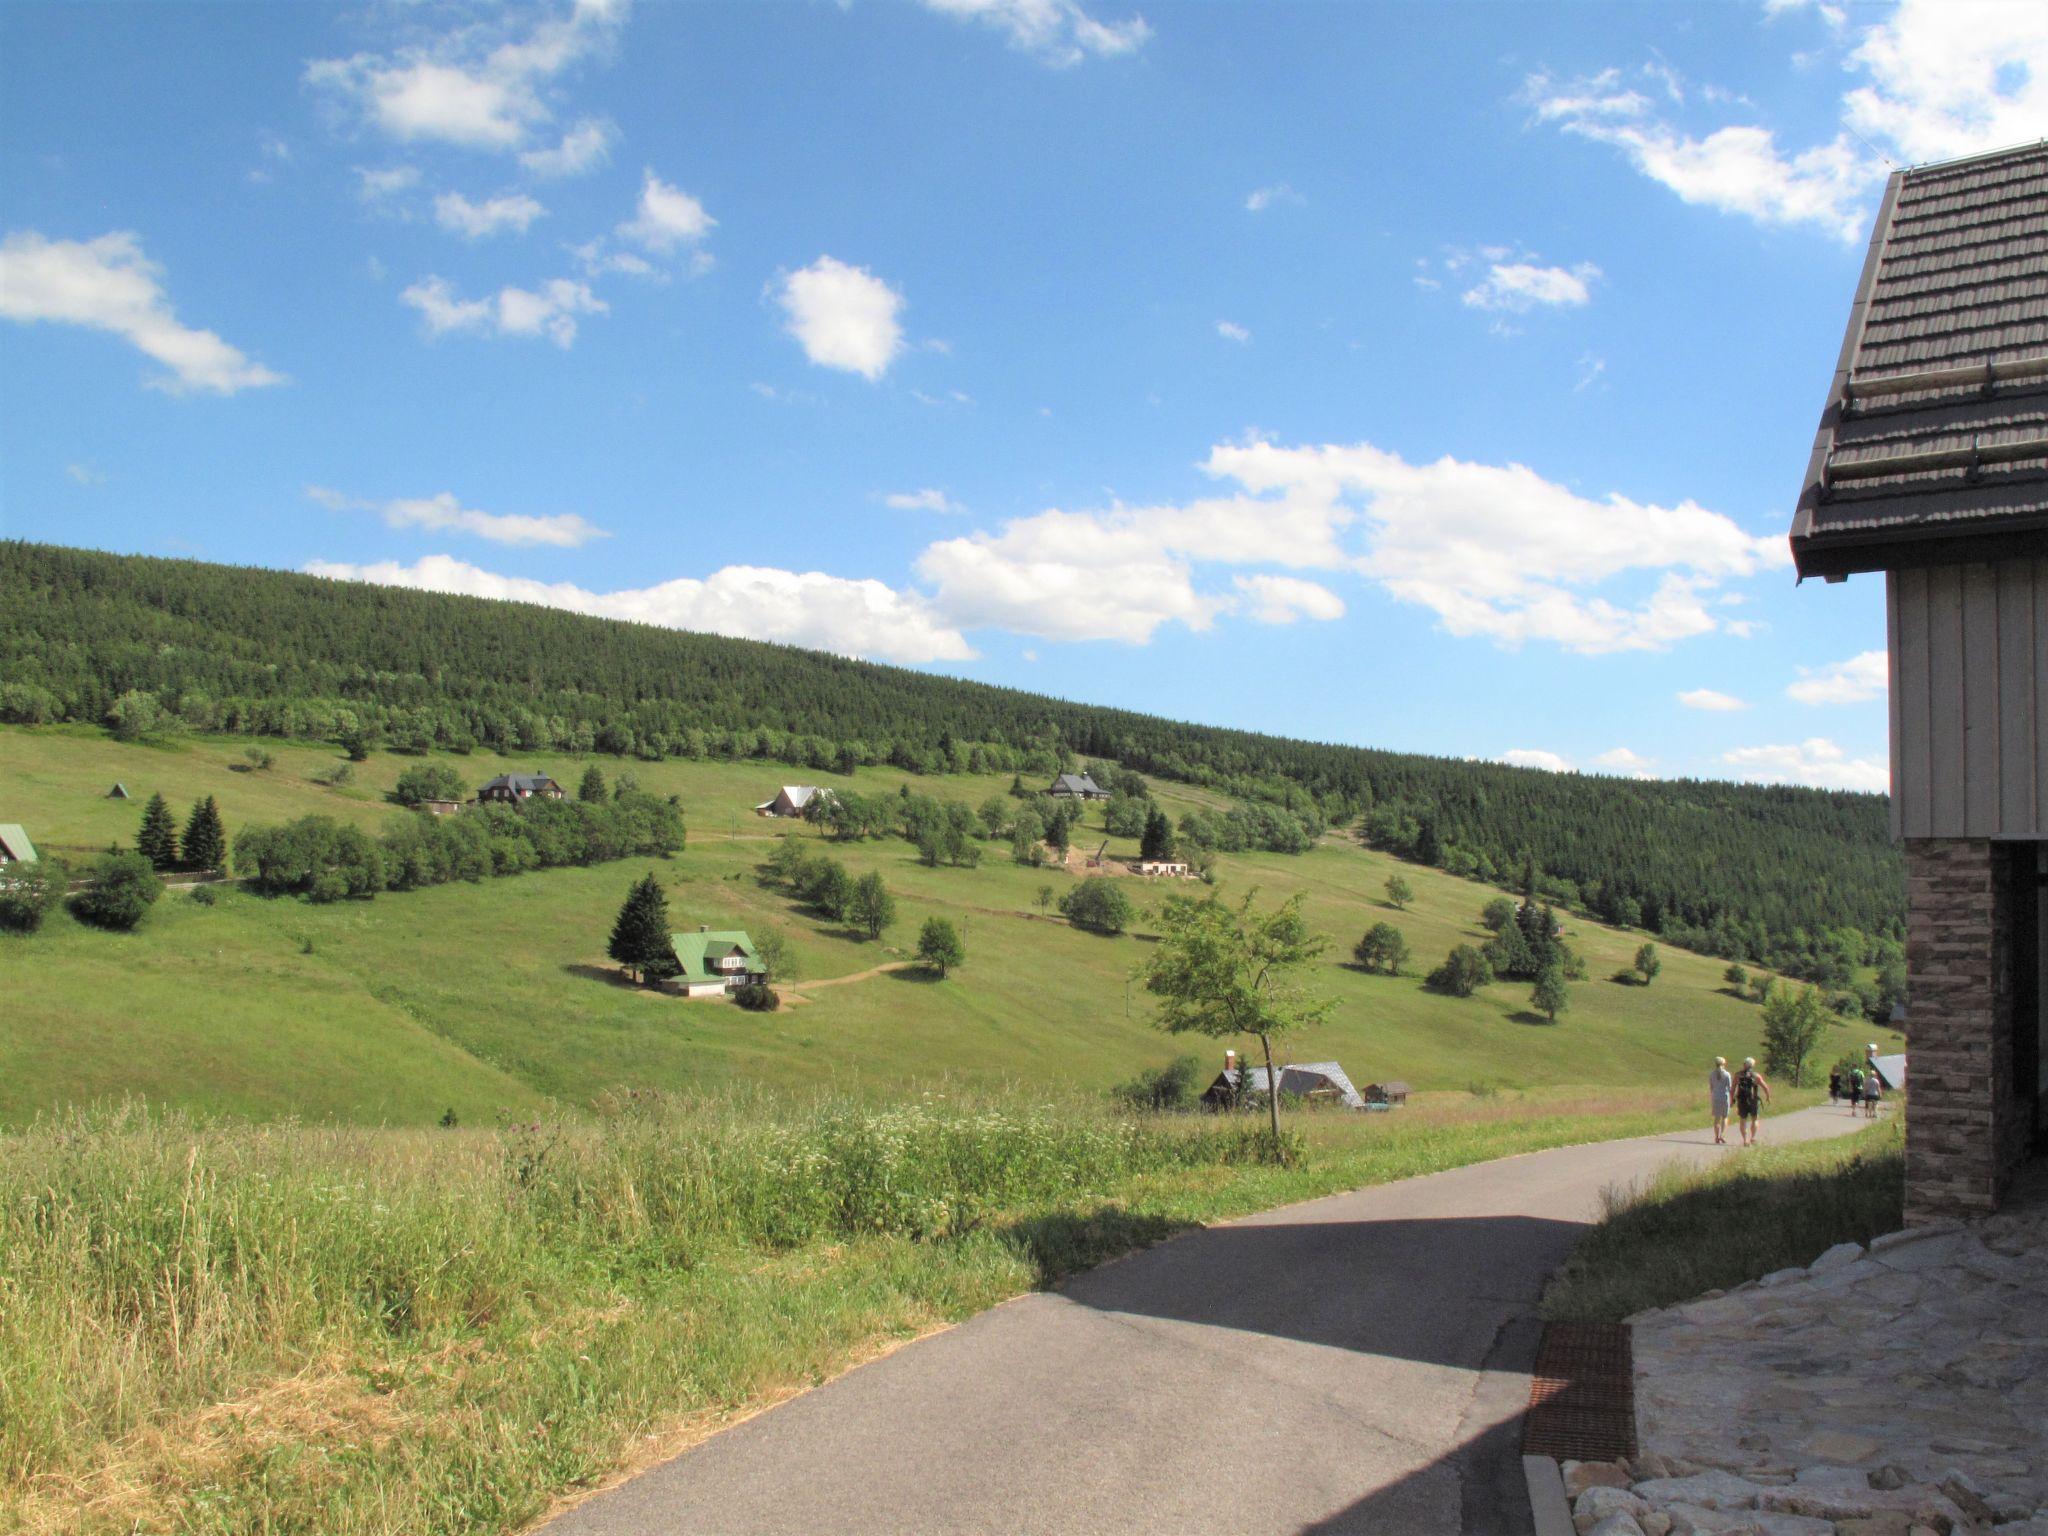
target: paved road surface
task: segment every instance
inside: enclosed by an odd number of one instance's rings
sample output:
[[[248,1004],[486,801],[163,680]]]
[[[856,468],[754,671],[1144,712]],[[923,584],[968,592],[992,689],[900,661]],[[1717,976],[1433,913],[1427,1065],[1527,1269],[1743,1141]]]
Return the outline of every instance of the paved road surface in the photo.
[[[836,1533],[1045,1533],[1049,1536],[1278,1532],[1519,1533],[1528,1529],[1516,1420],[1526,1400],[1538,1329],[1531,1315],[1545,1276],[1563,1260],[1606,1185],[1638,1178],[1672,1158],[1726,1155],[1701,1131],[1537,1153],[1326,1198],[1196,1232],[996,1308],[795,1398],[568,1512],[546,1527],[546,1536],[819,1536]],[[1769,1142],[1846,1133],[1857,1125],[1844,1110],[1816,1109],[1766,1120]]]

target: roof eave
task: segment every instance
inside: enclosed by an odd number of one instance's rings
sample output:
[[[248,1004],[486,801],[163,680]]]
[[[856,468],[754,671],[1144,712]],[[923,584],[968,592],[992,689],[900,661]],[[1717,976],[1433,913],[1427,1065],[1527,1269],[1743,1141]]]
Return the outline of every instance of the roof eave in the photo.
[[[2004,520],[1998,526],[1974,530],[1924,526],[1802,536],[1795,534],[1790,543],[1798,576],[1837,579],[1856,574],[1885,570],[1986,563],[2040,555],[2048,529],[2048,512]]]

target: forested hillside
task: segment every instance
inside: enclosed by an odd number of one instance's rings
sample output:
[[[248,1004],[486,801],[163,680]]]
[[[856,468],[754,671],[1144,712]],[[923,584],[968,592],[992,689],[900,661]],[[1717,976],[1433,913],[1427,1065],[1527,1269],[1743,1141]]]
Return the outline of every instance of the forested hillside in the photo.
[[[0,542],[0,720],[96,722],[136,736],[170,726],[341,742],[356,750],[594,751],[649,759],[756,757],[838,772],[881,762],[912,770],[1047,773],[1085,757],[1316,813],[1332,825],[1354,825],[1375,845],[1452,871],[1512,878],[1533,858],[1552,897],[1713,952],[1793,964],[1831,947],[1830,929],[1894,937],[1900,926],[1901,876],[1879,796],[1698,781],[1643,782],[1569,775],[1280,738],[1147,716],[773,645],[595,619],[548,608],[321,580],[293,574]]]

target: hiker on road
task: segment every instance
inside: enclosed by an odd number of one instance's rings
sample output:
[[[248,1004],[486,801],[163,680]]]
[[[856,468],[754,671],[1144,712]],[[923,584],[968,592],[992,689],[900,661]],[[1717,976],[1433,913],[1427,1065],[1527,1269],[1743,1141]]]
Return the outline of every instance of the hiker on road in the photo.
[[[1725,1131],[1729,1115],[1733,1082],[1724,1057],[1716,1057],[1708,1081],[1715,1144],[1725,1144]]]
[[[1734,1098],[1743,1146],[1756,1145],[1762,1103],[1770,1101],[1771,1093],[1769,1085],[1757,1068],[1755,1058],[1746,1058],[1743,1067],[1734,1080]]]

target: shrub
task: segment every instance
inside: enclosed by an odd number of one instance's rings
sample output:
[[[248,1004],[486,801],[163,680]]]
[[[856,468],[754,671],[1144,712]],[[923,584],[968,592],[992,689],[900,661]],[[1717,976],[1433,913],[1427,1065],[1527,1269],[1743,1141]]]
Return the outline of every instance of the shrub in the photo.
[[[146,858],[136,853],[112,853],[101,859],[94,869],[86,889],[71,898],[71,911],[80,921],[109,930],[132,931],[160,895],[163,886]]]
[[[1497,935],[1514,923],[1516,910],[1514,902],[1506,896],[1501,896],[1488,901],[1482,909],[1480,918],[1482,925]]]
[[[466,796],[466,785],[453,768],[443,764],[422,764],[408,768],[398,776],[392,797],[401,804],[414,807],[431,800],[463,800]]]
[[[0,928],[23,933],[35,932],[53,908],[62,900],[67,883],[65,867],[59,862],[46,856],[33,863],[15,863],[0,872]]]
[[[749,1011],[764,1012],[774,1011],[780,1007],[779,992],[766,984],[750,983],[733,990],[730,995],[733,1001],[741,1008]]]
[[[1410,956],[1410,949],[1400,930],[1387,921],[1375,924],[1359,941],[1354,950],[1354,960],[1366,971],[1397,975]]]
[[[1179,1111],[1193,1108],[1200,1100],[1202,1088],[1200,1061],[1192,1055],[1183,1055],[1160,1067],[1142,1070],[1138,1076],[1110,1090],[1113,1100],[1126,1108],[1150,1111]]]
[[[1073,926],[1106,935],[1121,934],[1133,919],[1133,911],[1130,901],[1111,878],[1095,878],[1082,881],[1059,900],[1059,908]]]
[[[194,903],[204,907],[213,907],[218,902],[218,892],[214,886],[201,884],[192,888],[190,898]]]
[[[1426,978],[1426,985],[1432,990],[1458,997],[1471,997],[1478,988],[1491,982],[1495,977],[1484,956],[1472,946],[1461,944],[1451,949],[1444,962]]]

